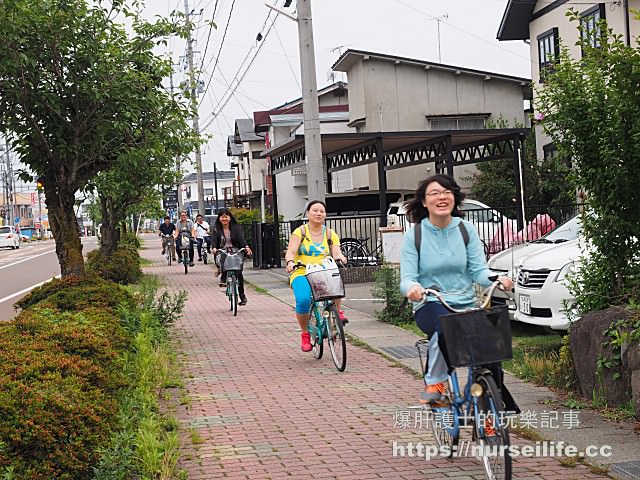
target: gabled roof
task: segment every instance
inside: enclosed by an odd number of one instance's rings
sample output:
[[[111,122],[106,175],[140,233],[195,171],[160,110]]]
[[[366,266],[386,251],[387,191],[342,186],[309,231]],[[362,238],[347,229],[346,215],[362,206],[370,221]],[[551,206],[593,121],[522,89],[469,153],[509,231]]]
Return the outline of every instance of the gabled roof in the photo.
[[[529,25],[537,0],[508,0],[499,28],[497,35],[497,39],[501,41],[510,40],[524,40],[529,39]],[[558,2],[553,3],[565,3],[566,0]]]
[[[302,103],[292,106],[289,108],[278,108],[266,111],[258,111],[254,112],[255,129],[259,132],[268,130],[269,125],[272,125],[273,119],[279,116],[301,114],[303,113]],[[339,105],[319,106],[319,112],[321,121],[331,121],[330,118],[334,117],[336,121],[342,118],[341,113],[346,113],[348,117],[349,107],[347,103]]]
[[[332,66],[332,70],[347,72],[352,66],[361,61],[372,59],[387,61],[399,64],[406,64],[418,66],[426,69],[430,69],[448,71],[458,74],[466,74],[486,77],[487,81],[492,78],[518,83],[524,86],[531,84],[531,79],[492,72],[477,70],[464,67],[455,66],[421,60],[380,53],[349,49],[344,53],[340,57]]]
[[[241,119],[235,119],[235,142],[239,143],[255,141],[264,141],[264,138],[255,134],[253,120],[249,118],[245,118]]]
[[[227,148],[227,156],[241,156],[243,152],[241,144],[235,143],[235,139],[234,135],[229,135],[228,137]]]
[[[334,83],[322,88],[318,90],[318,97],[328,94],[337,90],[342,90],[347,88],[347,83],[340,81]],[[291,108],[302,105],[303,98],[300,97],[296,99],[285,103],[273,109],[286,109]]]

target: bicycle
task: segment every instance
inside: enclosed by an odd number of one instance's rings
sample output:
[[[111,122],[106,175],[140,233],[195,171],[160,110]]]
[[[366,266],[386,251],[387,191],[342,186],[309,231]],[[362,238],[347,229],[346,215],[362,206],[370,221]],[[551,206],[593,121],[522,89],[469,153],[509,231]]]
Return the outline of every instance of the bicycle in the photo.
[[[242,271],[246,252],[245,248],[243,248],[234,253],[229,253],[222,251],[219,254],[219,258],[218,262],[222,271],[226,273],[226,289],[225,294],[229,300],[230,311],[233,311],[233,316],[237,316],[238,299],[239,295],[238,282],[237,274]]]
[[[203,263],[203,264],[207,265],[208,263],[208,259],[209,249],[211,244],[210,237],[203,237],[197,239],[198,244],[201,252],[201,256]]]
[[[311,339],[313,356],[317,359],[322,359],[324,348],[324,340],[327,339],[335,367],[341,372],[345,370],[347,362],[347,356],[346,339],[343,326],[335,300],[345,296],[344,285],[338,269],[326,269],[313,272],[307,271],[306,277],[311,286],[313,298],[311,313],[309,318],[308,329]],[[294,269],[307,267],[299,262],[294,267]]]
[[[369,238],[370,237],[362,237],[358,239],[352,238],[345,238],[341,239],[340,246],[341,252],[347,259],[346,267],[369,266],[381,265],[381,255],[382,245],[380,242],[372,252],[370,252],[366,244]]]
[[[509,451],[510,442],[508,426],[502,423],[503,402],[501,393],[492,373],[486,365],[512,358],[510,325],[506,307],[496,307],[487,311],[493,292],[500,283],[495,277],[490,277],[494,282],[486,291],[486,298],[480,308],[461,310],[454,309],[444,299],[441,292],[434,288],[425,289],[425,300],[431,294],[453,314],[440,316],[442,332],[446,341],[448,354],[447,363],[452,369],[448,378],[448,388],[444,397],[446,406],[429,406],[434,417],[430,423],[438,448],[452,457],[456,451],[461,427],[473,426],[472,439],[478,444],[487,480],[512,479],[512,461]],[[421,339],[416,344],[424,378],[428,365],[428,339]],[[459,385],[457,374],[454,367],[467,367],[467,382],[462,395]]]
[[[181,240],[180,244],[181,256],[180,260],[184,267],[184,272],[186,276],[188,272],[188,267],[192,260],[190,257],[190,253],[191,239],[188,235],[181,234]]]
[[[172,234],[166,235],[161,235],[163,246],[165,253],[165,258],[168,266],[172,266],[172,260],[174,253],[175,244],[174,243],[174,238]]]

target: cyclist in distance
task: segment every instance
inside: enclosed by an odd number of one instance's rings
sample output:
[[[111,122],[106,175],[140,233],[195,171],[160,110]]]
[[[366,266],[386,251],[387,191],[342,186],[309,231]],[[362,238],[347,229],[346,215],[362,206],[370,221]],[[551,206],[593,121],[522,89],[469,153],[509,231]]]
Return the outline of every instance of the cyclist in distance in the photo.
[[[176,230],[173,235],[176,239],[176,248],[181,258],[182,257],[181,238],[181,234],[186,234],[190,240],[188,248],[190,261],[189,266],[193,267],[194,265],[193,258],[194,260],[194,253],[193,240],[195,237],[195,228],[194,224],[187,216],[187,212],[183,209],[180,213],[180,219],[176,226]]]
[[[312,351],[312,346],[308,329],[308,323],[310,315],[312,298],[311,288],[306,278],[304,269],[294,269],[295,265],[300,262],[305,265],[312,264],[321,264],[324,258],[330,256],[346,264],[346,259],[340,249],[340,240],[335,231],[326,228],[324,224],[326,216],[326,204],[319,200],[311,200],[306,207],[308,223],[299,227],[292,232],[285,257],[286,263],[286,270],[290,275],[290,285],[293,290],[296,304],[295,308],[296,318],[301,329],[301,348],[303,352]],[[340,310],[340,302],[337,298],[335,304]],[[341,313],[340,315],[343,322],[346,320]]]
[[[475,307],[475,295],[474,282],[484,287],[490,286],[492,273],[488,268],[482,244],[473,224],[460,218],[462,214],[459,208],[465,195],[453,178],[447,175],[438,174],[429,177],[419,183],[414,198],[406,202],[407,217],[415,224],[404,236],[401,254],[401,275],[400,290],[414,305],[423,301],[423,289],[435,286],[443,293],[446,301],[454,307],[462,309]],[[449,371],[446,361],[446,346],[441,331],[439,316],[450,313],[436,298],[430,299],[415,312],[415,320],[419,328],[429,336],[428,367],[425,376],[425,389],[420,402],[437,406],[442,403]],[[498,278],[507,291],[512,290],[512,279],[503,276]],[[489,367],[492,371],[497,367],[500,375],[494,375],[500,389],[502,382],[502,372],[498,363]],[[421,235],[417,237],[414,228],[421,228]],[[415,248],[419,237],[420,252]],[[504,400],[511,396],[503,394]]]
[[[203,243],[206,244],[205,247],[208,253],[211,251],[211,237],[209,233],[210,226],[209,226],[208,222],[204,221],[202,214],[197,214],[196,218],[195,229],[195,234],[197,245],[198,261],[202,261],[202,253]]]
[[[213,233],[212,243],[213,247],[212,250],[215,256],[218,250],[236,252],[240,249],[244,248],[247,256],[252,256],[252,251],[246,241],[242,227],[228,209],[224,208],[219,210]],[[247,305],[247,299],[244,288],[244,279],[241,271],[237,273],[238,285],[238,292],[240,299],[239,305]],[[226,273],[222,270],[219,286],[223,287],[226,286]]]
[[[175,230],[176,230],[176,226],[171,222],[169,216],[165,216],[162,224],[160,225],[159,230],[160,231],[159,235],[162,239],[162,255],[166,254],[165,253],[166,245],[166,239],[161,237],[164,235],[173,235]],[[170,246],[171,250],[172,260],[176,261],[175,243]]]

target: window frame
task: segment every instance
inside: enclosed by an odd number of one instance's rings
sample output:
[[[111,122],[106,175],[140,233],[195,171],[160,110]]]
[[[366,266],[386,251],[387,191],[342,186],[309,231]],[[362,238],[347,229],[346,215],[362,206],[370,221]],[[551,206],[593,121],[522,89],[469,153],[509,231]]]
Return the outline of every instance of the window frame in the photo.
[[[553,72],[555,66],[559,61],[560,52],[559,35],[559,31],[557,27],[553,27],[537,36],[539,68],[539,79],[540,83],[544,83],[545,71]],[[548,47],[553,47],[553,52],[548,51]],[[544,50],[544,58],[540,53]],[[552,59],[546,57],[553,55]],[[547,41],[551,38],[551,42]]]
[[[606,20],[606,11],[604,3],[599,3],[580,13],[580,25],[583,29],[580,33],[580,37],[582,41],[587,41],[592,48],[601,48],[600,41],[602,34],[600,31],[598,24],[601,20]],[[583,57],[585,53],[583,47],[581,47],[581,53]],[[592,26],[592,30],[589,29],[590,25]],[[585,33],[585,28],[587,29]]]

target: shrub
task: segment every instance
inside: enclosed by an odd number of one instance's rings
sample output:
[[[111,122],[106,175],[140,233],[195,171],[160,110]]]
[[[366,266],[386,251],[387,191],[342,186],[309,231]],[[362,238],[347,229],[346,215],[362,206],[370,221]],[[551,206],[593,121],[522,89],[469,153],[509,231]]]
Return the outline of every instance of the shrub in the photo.
[[[32,306],[56,292],[61,290],[65,290],[71,287],[80,287],[88,285],[104,285],[105,281],[94,275],[85,275],[80,277],[76,276],[71,276],[57,279],[55,278],[44,284],[34,289],[28,294],[13,305],[15,307],[23,309]]]
[[[372,289],[373,295],[377,298],[384,298],[385,301],[383,310],[375,312],[378,319],[387,323],[396,324],[409,323],[413,322],[412,306],[406,302],[400,291],[400,284],[399,269],[387,265],[383,265],[380,270],[374,273],[375,283]]]
[[[121,237],[118,243],[118,247],[131,246],[135,250],[141,249],[141,243],[139,238],[134,234],[128,232]]]
[[[104,279],[123,284],[129,284],[137,282],[140,278],[142,273],[139,256],[135,248],[127,245],[119,246],[109,257],[104,257],[99,250],[94,250],[87,255],[86,269],[88,273],[94,273]]]

